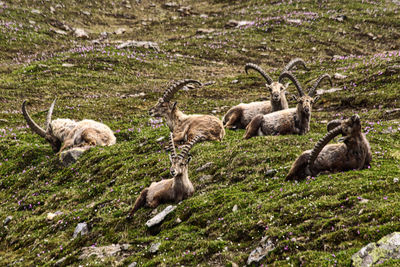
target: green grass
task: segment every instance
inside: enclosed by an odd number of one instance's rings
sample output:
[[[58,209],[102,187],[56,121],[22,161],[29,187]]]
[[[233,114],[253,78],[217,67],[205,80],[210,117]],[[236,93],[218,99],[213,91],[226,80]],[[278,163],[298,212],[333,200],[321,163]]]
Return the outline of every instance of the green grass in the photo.
[[[103,1],[60,1],[41,2],[33,1],[5,1],[0,7],[0,166],[0,220],[13,216],[9,225],[0,227],[0,265],[52,265],[65,256],[64,264],[98,266],[124,264],[136,261],[142,266],[208,265],[217,266],[235,264],[244,265],[250,252],[256,247],[263,236],[269,236],[277,246],[262,263],[274,266],[349,266],[351,255],[367,244],[400,229],[399,183],[393,181],[400,176],[400,113],[387,116],[386,111],[399,107],[399,74],[386,74],[387,67],[400,64],[399,5],[385,1],[330,1],[319,4],[314,1],[203,1],[179,1],[182,6],[190,5],[193,15],[183,17],[176,10],[163,7],[162,2],[130,3],[131,9],[121,2]],[[196,189],[194,196],[179,203],[176,210],[156,229],[146,230],[145,222],[152,217],[152,209],[140,209],[132,222],[126,222],[125,216],[141,190],[152,182],[170,177],[168,155],[163,151],[169,132],[165,124],[153,126],[147,111],[171,82],[185,78],[194,78],[203,82],[216,81],[214,85],[177,94],[180,108],[187,113],[214,114],[220,117],[234,104],[269,98],[262,79],[255,74],[246,75],[243,68],[246,62],[258,63],[276,80],[285,63],[297,56],[304,58],[311,72],[297,71],[298,79],[307,87],[322,73],[347,75],[345,80],[334,80],[334,86],[344,90],[323,95],[313,110],[310,133],[304,136],[276,136],[241,139],[245,131],[228,131],[223,142],[207,142],[196,145],[192,150],[193,159],[188,173]],[[360,114],[373,154],[371,169],[324,175],[298,183],[283,181],[291,165],[301,152],[312,147],[325,132],[325,120]],[[28,129],[21,113],[22,100],[29,99],[28,109],[35,120],[43,124],[49,104],[57,96],[58,100],[53,117],[79,119],[89,118],[104,122],[116,132],[117,144],[108,148],[96,147],[87,152],[73,166],[62,167],[49,145]],[[82,247],[114,244],[129,243],[128,257],[121,257],[79,259]],[[79,40],[70,33],[66,36],[51,31],[60,23],[89,30],[90,40]],[[117,49],[114,42],[120,40],[145,40],[158,42],[160,50],[139,48]],[[91,228],[88,235],[72,240],[72,234],[78,222],[87,222]],[[98,39],[103,31],[112,32],[122,26],[128,30],[123,35],[108,34],[108,43],[92,44],[91,40]],[[238,28],[224,28],[230,19],[254,21],[251,25]],[[154,255],[147,250],[152,242],[161,242],[160,250]],[[47,212],[64,212],[52,221],[46,220]],[[214,28],[211,34],[196,34],[197,28]],[[212,167],[198,173],[196,169],[211,161]],[[347,16],[342,22],[335,19],[341,15]],[[31,13],[32,8],[40,10],[41,14]],[[169,204],[163,204],[156,210],[160,211]],[[238,206],[238,212],[231,211],[234,205]],[[155,141],[162,136],[167,137],[159,142]]]

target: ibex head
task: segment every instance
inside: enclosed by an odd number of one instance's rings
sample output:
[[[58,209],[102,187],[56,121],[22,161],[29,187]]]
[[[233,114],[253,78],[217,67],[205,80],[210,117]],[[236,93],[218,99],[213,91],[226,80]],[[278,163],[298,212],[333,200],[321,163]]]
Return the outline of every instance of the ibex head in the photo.
[[[59,151],[61,147],[62,141],[57,138],[53,133],[52,125],[51,123],[51,119],[56,100],[56,98],[51,105],[48,112],[46,120],[46,130],[43,129],[39,126],[35,122],[30,116],[26,109],[26,103],[27,101],[25,100],[22,105],[22,112],[24,117],[32,131],[36,133],[40,136],[46,139],[50,144],[51,145],[54,152],[58,152]]]
[[[310,89],[308,92],[308,94],[304,93],[304,92],[300,83],[297,79],[292,73],[288,72],[283,72],[280,76],[278,80],[283,81],[283,79],[287,78],[293,82],[297,89],[300,96],[296,98],[300,111],[306,115],[310,114],[312,109],[312,105],[319,99],[319,96],[315,96],[316,90],[317,88],[324,79],[328,79],[332,87],[332,81],[330,75],[326,74],[321,75]]]
[[[197,136],[190,141],[190,142],[183,146],[183,147],[179,155],[177,155],[175,146],[173,141],[173,137],[172,132],[170,135],[169,146],[168,150],[172,151],[172,152],[169,157],[171,162],[170,172],[173,177],[178,176],[188,172],[188,165],[191,159],[191,157],[189,154],[190,149],[198,142],[205,138],[201,135]]]
[[[177,102],[173,103],[170,102],[174,95],[178,90],[182,88],[186,85],[190,83],[199,84],[197,85],[202,85],[199,81],[195,80],[185,79],[187,80],[182,80],[177,82],[173,84],[167,89],[165,91],[163,95],[158,101],[156,105],[149,110],[150,117],[151,116],[157,117],[162,116],[164,116],[169,113],[173,111],[176,107],[176,103]]]
[[[266,84],[267,89],[270,91],[271,96],[271,100],[275,102],[279,102],[281,100],[282,94],[284,98],[284,94],[289,84],[283,85],[281,82],[281,77],[279,77],[279,82],[273,82],[272,78],[260,67],[255,64],[249,63],[245,65],[245,70],[247,74],[249,69],[252,69],[256,71],[261,74],[261,76],[265,79],[267,83]],[[297,65],[301,65],[307,70],[309,70],[306,66],[304,61],[300,58],[296,58],[292,60],[284,67],[282,73],[290,71],[293,67]]]

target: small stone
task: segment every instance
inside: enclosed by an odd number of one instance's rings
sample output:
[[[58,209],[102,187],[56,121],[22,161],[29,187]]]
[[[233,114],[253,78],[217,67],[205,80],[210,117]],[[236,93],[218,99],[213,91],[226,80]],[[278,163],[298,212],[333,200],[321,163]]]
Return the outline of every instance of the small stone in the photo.
[[[67,67],[68,68],[73,67],[76,65],[68,63],[64,63],[63,62],[62,67]]]
[[[13,219],[13,216],[9,215],[11,216],[8,216],[4,219],[3,224],[6,225]]]
[[[231,83],[233,84],[237,84],[239,82],[236,78],[235,80],[232,80]]]
[[[58,211],[54,213],[48,212],[50,213],[48,213],[46,218],[48,219],[46,220],[53,220],[56,216],[61,215],[64,213],[60,211]]]
[[[81,13],[87,16],[90,16],[92,14],[88,11],[82,11]]]
[[[247,263],[249,265],[253,263],[257,263],[267,256],[269,252],[270,252],[275,249],[275,244],[265,236],[265,237],[262,238],[260,242],[260,246],[253,250],[250,254],[248,258]]]
[[[277,170],[273,169],[269,169],[271,170],[267,170],[265,173],[265,176],[268,177],[274,176],[277,172]]]
[[[91,147],[88,146],[80,148],[80,147],[70,149],[66,151],[63,151],[60,155],[60,159],[61,163],[65,166],[67,166],[77,161],[80,156]]]
[[[55,264],[55,266],[61,266],[63,262],[67,259],[67,256],[64,257],[58,260]]]
[[[82,236],[88,234],[89,230],[87,224],[88,223],[78,223],[78,224],[75,229],[73,235],[74,240],[79,234]]]
[[[163,136],[155,140],[158,142],[160,142],[164,140],[166,138]]]
[[[202,183],[211,181],[213,178],[213,176],[211,175],[204,175],[200,177],[199,179],[200,183],[201,181]]]
[[[175,8],[180,6],[175,2],[168,2],[163,5],[163,6],[167,8]]]
[[[214,165],[214,163],[212,162],[207,162],[207,163],[200,167],[196,169],[196,172],[200,172],[205,170],[208,169]]]
[[[335,73],[334,75],[334,79],[340,80],[348,78],[346,77],[348,76],[339,73]]]
[[[41,11],[36,9],[32,9],[31,12],[31,13],[36,14],[41,14],[42,12]]]
[[[399,182],[399,178],[394,178],[393,181],[393,183],[398,183]]]
[[[317,95],[320,95],[328,93],[332,93],[343,90],[343,88],[332,88],[330,89],[325,90],[323,89],[318,89],[317,91]]]
[[[88,33],[83,29],[79,28],[77,28],[74,30],[74,34],[77,38],[88,39],[89,37]]]
[[[114,34],[119,35],[120,35],[126,32],[126,29],[124,28],[119,28],[113,32]]]
[[[132,263],[127,266],[129,267],[136,267],[137,266],[137,262],[132,262]]]
[[[53,29],[51,30],[60,35],[65,35],[69,34],[65,31],[58,29]]]
[[[243,21],[229,20],[225,25],[226,28],[240,27],[250,25],[255,23],[252,21]]]
[[[311,50],[314,52],[317,50],[316,47],[312,47]]]
[[[176,209],[176,206],[169,205],[161,212],[151,219],[146,222],[146,226],[149,228],[153,226],[157,225],[163,221],[166,217],[169,214]]]
[[[50,6],[50,12],[53,14],[56,10],[53,6]]]
[[[199,28],[198,30],[197,28],[196,34],[209,34],[214,32],[216,30],[214,29],[209,29],[203,28]]]
[[[153,49],[159,51],[159,47],[157,43],[153,42],[145,41],[134,41],[130,40],[132,41],[126,41],[116,47],[119,49],[133,47],[140,47],[148,49]]]
[[[178,223],[178,224],[182,222],[182,221],[179,217],[176,219],[176,223]]]
[[[200,14],[200,18],[208,18],[208,15],[204,14]]]
[[[233,212],[237,212],[238,208],[239,207],[235,204],[232,209]]]
[[[149,249],[149,252],[152,253],[156,253],[159,249],[160,245],[161,247],[161,242],[156,242],[158,243],[152,243]]]

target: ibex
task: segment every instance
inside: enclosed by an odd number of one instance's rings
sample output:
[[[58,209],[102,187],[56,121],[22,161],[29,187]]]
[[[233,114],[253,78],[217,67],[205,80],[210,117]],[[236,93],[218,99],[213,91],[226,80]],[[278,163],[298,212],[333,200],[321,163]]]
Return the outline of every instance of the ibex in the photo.
[[[372,154],[369,143],[361,130],[360,116],[354,114],[351,118],[344,120],[335,120],[328,123],[328,133],[321,139],[320,139],[312,150],[307,150],[300,155],[293,164],[285,180],[303,179],[309,176],[315,176],[322,172],[334,172],[351,170],[356,169],[363,169],[368,167],[372,159]],[[343,135],[343,143],[326,145],[327,143],[339,134]]]
[[[216,140],[221,141],[225,135],[225,131],[221,121],[217,117],[209,115],[186,115],[178,109],[176,102],[172,103],[170,102],[174,94],[181,88],[190,83],[201,85],[199,81],[187,79],[179,81],[170,86],[164,93],[162,97],[158,101],[156,105],[149,110],[149,114],[152,116],[157,117],[161,116],[165,118],[168,126],[173,135],[173,140],[177,145],[181,142],[186,143],[190,142],[196,136],[200,135],[204,137],[204,140]]]
[[[148,187],[144,189],[136,200],[134,205],[126,219],[131,219],[133,215],[140,207],[145,206],[152,208],[154,208],[163,203],[168,202],[178,202],[192,196],[194,192],[194,188],[188,176],[188,165],[191,158],[188,154],[189,150],[193,147],[194,144],[200,141],[205,137],[201,136],[196,136],[188,143],[184,145],[179,155],[177,155],[175,146],[173,140],[173,135],[171,132],[170,136],[169,147],[168,151],[172,151],[172,155],[170,155],[171,166],[170,171],[173,178],[162,180],[158,182],[154,182]]]
[[[299,58],[295,58],[288,63],[284,68],[281,75],[279,77],[278,82],[274,82],[271,77],[255,64],[249,63],[245,65],[245,70],[247,74],[249,69],[254,69],[262,75],[266,81],[266,87],[270,90],[271,101],[263,101],[248,103],[247,104],[243,103],[233,107],[227,112],[223,119],[224,128],[233,129],[244,129],[254,117],[260,114],[263,115],[280,110],[288,109],[288,103],[285,95],[288,84],[284,85],[281,82],[283,73],[291,70],[295,65],[302,65],[306,70],[310,70],[306,66],[304,61]]]
[[[246,128],[246,132],[243,138],[248,139],[254,136],[274,135],[283,134],[296,134],[303,135],[309,131],[312,106],[318,99],[318,96],[314,97],[317,88],[321,82],[325,78],[329,80],[332,86],[332,82],[330,77],[328,74],[324,74],[319,77],[306,95],[297,79],[291,72],[285,72],[281,74],[280,79],[288,78],[293,82],[299,92],[299,96],[297,99],[297,106],[294,108],[278,111],[269,114],[263,115],[260,114],[253,118]]]
[[[54,100],[49,109],[46,121],[46,130],[43,129],[35,123],[26,110],[26,99],[22,105],[22,112],[25,119],[31,129],[40,136],[46,139],[46,141],[50,143],[54,152],[61,152],[72,147],[96,146],[96,145],[107,146],[115,144],[116,140],[112,130],[107,126],[99,122],[92,120],[83,120],[78,122],[68,119],[57,119],[52,121],[52,115],[56,100]]]

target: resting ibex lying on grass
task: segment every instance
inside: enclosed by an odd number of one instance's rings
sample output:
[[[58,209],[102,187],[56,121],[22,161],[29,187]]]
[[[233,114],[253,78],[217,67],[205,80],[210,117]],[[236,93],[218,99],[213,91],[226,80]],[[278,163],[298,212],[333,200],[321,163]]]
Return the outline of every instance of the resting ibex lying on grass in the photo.
[[[244,129],[256,115],[264,115],[275,111],[287,109],[288,107],[288,103],[285,95],[288,84],[284,85],[281,82],[283,78],[282,74],[290,70],[297,65],[302,65],[307,71],[308,69],[303,60],[299,58],[295,58],[288,63],[284,68],[281,75],[279,77],[278,82],[274,82],[271,77],[258,66],[251,63],[246,64],[245,68],[246,74],[249,69],[254,69],[262,75],[266,81],[266,87],[269,89],[271,97],[271,101],[263,101],[248,103],[247,104],[243,103],[233,107],[227,112],[223,119],[224,126],[229,129]]]
[[[172,151],[172,155],[170,155],[171,166],[170,171],[173,177],[174,178],[162,180],[158,182],[154,182],[148,187],[144,189],[136,200],[134,206],[129,213],[127,219],[131,219],[134,213],[142,206],[146,206],[154,208],[163,203],[168,202],[178,202],[193,195],[194,191],[194,188],[188,176],[188,165],[191,158],[188,154],[189,150],[193,147],[193,145],[204,138],[203,136],[195,136],[189,143],[184,145],[180,154],[177,156],[173,138],[172,132],[170,135],[169,148],[168,150]]]
[[[354,114],[352,117],[346,120],[337,120],[331,121],[328,125],[328,132],[323,138],[318,141],[313,150],[308,150],[302,153],[293,164],[285,180],[303,179],[309,176],[315,176],[322,172],[334,172],[351,170],[356,169],[363,169],[369,166],[372,159],[372,155],[369,143],[361,130],[360,116]],[[327,143],[339,134],[343,134],[343,143],[326,145]]]
[[[165,118],[168,126],[173,135],[173,139],[176,144],[181,142],[186,143],[190,142],[195,136],[200,135],[204,136],[204,140],[217,140],[221,141],[225,135],[225,131],[221,121],[217,117],[209,115],[186,115],[177,108],[176,102],[172,103],[170,102],[174,94],[181,88],[190,83],[201,85],[200,81],[192,80],[183,80],[177,82],[168,88],[164,93],[163,97],[159,99],[157,104],[148,111],[151,116],[157,117],[161,116]]]
[[[331,77],[327,74],[321,75],[316,81],[311,89],[310,89],[308,94],[305,94],[297,78],[291,72],[285,72],[281,74],[281,78],[288,78],[294,83],[299,93],[299,98],[297,98],[297,106],[294,108],[278,111],[269,114],[263,115],[260,114],[253,118],[246,128],[246,132],[243,138],[248,139],[254,136],[274,135],[283,134],[296,134],[303,135],[309,131],[310,120],[312,107],[319,97],[318,96],[314,97],[317,88],[323,79],[328,79],[332,85]]]
[[[91,120],[83,120],[78,122],[68,119],[57,119],[52,121],[52,115],[56,100],[53,101],[48,112],[46,122],[46,130],[43,129],[35,123],[26,110],[26,99],[22,105],[22,110],[24,117],[32,131],[44,138],[50,143],[54,152],[61,152],[65,149],[73,147],[96,146],[96,145],[107,146],[115,144],[116,140],[112,130],[107,126],[99,122]]]

